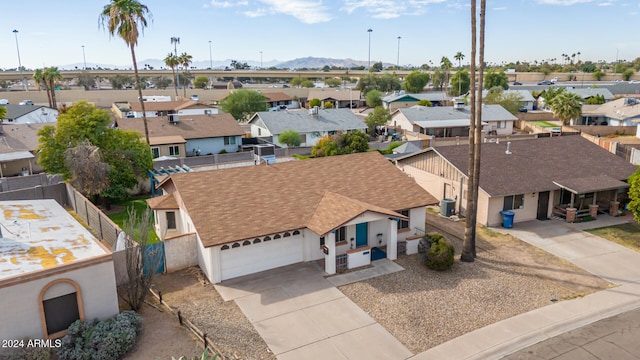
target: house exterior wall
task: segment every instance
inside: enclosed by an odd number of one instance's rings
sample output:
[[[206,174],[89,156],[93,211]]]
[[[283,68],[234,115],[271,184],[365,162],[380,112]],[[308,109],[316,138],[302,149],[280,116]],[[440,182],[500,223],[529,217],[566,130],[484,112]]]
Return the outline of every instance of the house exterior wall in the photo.
[[[193,156],[195,155],[194,151],[198,149],[200,150],[200,155],[206,155],[217,154],[224,150],[227,152],[239,152],[239,147],[242,143],[242,135],[237,135],[232,137],[234,137],[236,143],[227,145],[224,144],[224,137],[207,138],[197,139],[188,139],[186,145],[186,152],[187,156]]]
[[[414,127],[412,123],[407,119],[405,115],[400,112],[399,112],[395,114],[394,114],[391,120],[391,125],[395,127],[399,127],[407,131],[414,131]]]
[[[510,121],[504,121],[505,125],[505,127],[503,128],[499,128],[499,125],[500,121],[488,121],[487,124],[488,130],[492,131],[496,131],[497,135],[511,135],[513,132],[513,123],[515,122],[508,120]]]
[[[154,219],[155,231],[161,241],[168,237],[173,237],[185,233],[185,221],[183,218],[183,212],[178,209],[173,210],[154,210]],[[176,229],[167,229],[167,222],[166,213],[172,211],[175,213]]]
[[[500,213],[503,209],[504,203],[504,197],[497,197],[487,198],[487,194],[481,191],[479,194],[479,206],[478,222],[490,226],[498,226],[502,224],[503,219]],[[515,214],[513,221],[515,223],[528,221],[536,219],[537,215],[538,193],[526,193],[524,196],[524,206],[520,209],[511,209]],[[481,219],[480,215],[480,208],[486,209]],[[549,203],[553,204],[553,200],[551,197]],[[481,202],[480,197],[485,197]],[[480,206],[481,205],[488,204],[488,206]]]
[[[184,109],[178,110],[178,112],[179,116],[200,115],[214,114],[218,114],[219,112],[217,108],[192,108],[188,109]]]
[[[198,236],[196,241],[198,248],[198,264],[201,269],[207,278],[213,283],[218,283],[221,281],[220,276],[219,262],[214,268],[213,255],[213,247],[205,248],[202,243]]]
[[[251,126],[251,136],[254,137],[266,137],[273,136],[273,134],[264,126],[260,126],[256,124],[252,123]]]
[[[157,148],[159,153],[159,156],[165,156],[182,157],[186,157],[187,155],[186,151],[186,147],[184,143],[179,143],[181,144],[170,144],[154,145],[150,146],[153,150],[153,148]],[[170,146],[178,146],[178,155],[172,154],[169,149]]]
[[[41,278],[26,279],[14,284],[0,284],[0,299],[2,299],[2,310],[0,310],[0,339],[20,339],[26,337],[41,339],[45,338],[45,330],[41,315],[39,299],[42,289],[53,281],[61,279],[70,279],[78,285],[80,289],[85,319],[90,320],[96,318],[103,319],[113,316],[119,312],[116,284],[113,263],[110,257],[108,261],[64,272],[53,269],[41,272],[37,275],[46,275]],[[65,295],[76,291],[75,287],[69,283],[62,282],[51,286],[45,294],[44,299]]]
[[[165,256],[165,267],[167,272],[171,272],[186,268],[198,264],[198,248],[196,244],[197,238],[195,234],[187,234],[183,236],[165,240],[164,242]]]

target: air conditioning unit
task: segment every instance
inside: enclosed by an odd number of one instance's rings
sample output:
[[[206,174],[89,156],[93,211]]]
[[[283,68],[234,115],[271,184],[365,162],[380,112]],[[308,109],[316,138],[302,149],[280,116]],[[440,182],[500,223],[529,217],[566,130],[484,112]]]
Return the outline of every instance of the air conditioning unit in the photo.
[[[169,114],[168,117],[169,123],[173,124],[174,125],[178,123],[179,121],[179,115],[177,114]]]

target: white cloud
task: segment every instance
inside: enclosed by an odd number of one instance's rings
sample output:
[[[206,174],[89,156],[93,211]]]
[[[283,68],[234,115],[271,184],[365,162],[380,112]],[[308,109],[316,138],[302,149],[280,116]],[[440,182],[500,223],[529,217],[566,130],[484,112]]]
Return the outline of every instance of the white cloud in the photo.
[[[584,3],[589,3],[595,1],[593,0],[537,0],[538,3],[552,5],[556,5],[567,6]]]
[[[304,23],[311,24],[329,21],[333,18],[328,12],[326,7],[321,0],[312,1],[308,0],[257,0],[266,6],[261,15],[272,14],[285,14],[293,17]]]
[[[360,9],[365,11],[370,14],[374,18],[383,19],[396,18],[405,15],[423,15],[427,10],[427,6],[431,4],[443,3],[448,0],[378,0],[344,0],[344,4],[341,10],[343,10],[350,14]]]

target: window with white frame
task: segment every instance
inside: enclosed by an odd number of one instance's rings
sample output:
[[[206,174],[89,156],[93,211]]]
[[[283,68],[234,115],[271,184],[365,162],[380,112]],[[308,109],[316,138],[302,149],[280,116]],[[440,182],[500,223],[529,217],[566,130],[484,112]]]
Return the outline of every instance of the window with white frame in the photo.
[[[173,145],[169,146],[169,155],[172,156],[178,156],[180,155],[179,146],[177,145]]]
[[[519,195],[505,196],[504,199],[503,210],[506,211],[506,210],[521,209],[524,207],[524,194],[517,194]]]
[[[176,215],[174,211],[167,211],[166,214],[167,225],[167,229],[171,230],[175,230],[177,228],[176,225]]]
[[[497,126],[500,129],[505,129],[506,127],[506,121],[498,121]]]
[[[225,136],[224,139],[224,145],[235,145],[236,143],[236,137],[234,136]]]

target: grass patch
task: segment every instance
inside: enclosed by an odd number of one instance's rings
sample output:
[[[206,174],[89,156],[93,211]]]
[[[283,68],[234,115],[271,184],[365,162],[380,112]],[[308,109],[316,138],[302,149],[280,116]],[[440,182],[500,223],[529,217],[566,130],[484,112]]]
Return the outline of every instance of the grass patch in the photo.
[[[531,124],[542,127],[559,127],[559,125],[555,124],[545,121],[532,121]]]
[[[122,228],[124,228],[124,223],[128,218],[128,214],[127,209],[133,207],[138,217],[148,208],[146,201],[150,196],[146,196],[142,197],[134,197],[125,201],[112,204],[125,207],[123,211],[110,214],[108,216],[111,220]],[[155,232],[153,225],[153,214],[149,226],[149,244],[160,242],[159,238]]]
[[[588,232],[627,247],[636,251],[640,251],[640,224],[634,222],[630,223],[607,227],[588,230],[586,231]]]

